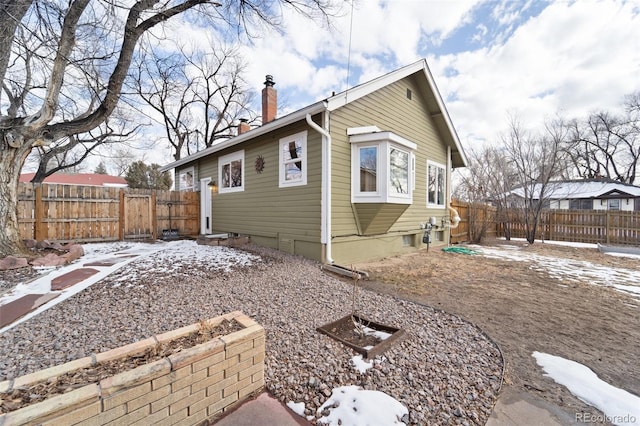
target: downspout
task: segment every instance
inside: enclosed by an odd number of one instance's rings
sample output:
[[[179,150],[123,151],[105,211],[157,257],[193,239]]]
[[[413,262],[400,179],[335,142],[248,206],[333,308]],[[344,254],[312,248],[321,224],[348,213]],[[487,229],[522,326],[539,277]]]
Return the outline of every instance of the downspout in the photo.
[[[317,125],[312,119],[310,114],[306,114],[306,122],[310,127],[322,135],[322,185],[321,208],[321,243],[325,245],[325,263],[329,264],[333,264],[331,248],[331,153],[331,149],[332,141],[330,133],[325,129]],[[325,109],[323,120],[324,125],[328,127],[329,117],[329,111]]]

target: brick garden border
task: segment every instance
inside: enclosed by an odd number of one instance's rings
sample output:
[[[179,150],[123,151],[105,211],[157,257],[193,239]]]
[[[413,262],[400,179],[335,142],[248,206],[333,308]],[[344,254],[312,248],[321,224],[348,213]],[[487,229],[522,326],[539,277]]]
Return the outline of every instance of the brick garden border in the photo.
[[[174,424],[181,425],[195,425],[228,411],[252,394],[264,388],[265,329],[239,310],[203,322],[209,327],[214,327],[225,319],[237,321],[244,329],[211,340],[161,359],[118,374],[100,381],[48,399],[0,416],[0,426],[28,424],[57,425],[63,424],[102,425]],[[180,338],[200,329],[200,322],[124,346],[39,371],[0,383],[0,392],[6,392],[18,387],[26,386],[105,361],[141,354],[148,348]]]

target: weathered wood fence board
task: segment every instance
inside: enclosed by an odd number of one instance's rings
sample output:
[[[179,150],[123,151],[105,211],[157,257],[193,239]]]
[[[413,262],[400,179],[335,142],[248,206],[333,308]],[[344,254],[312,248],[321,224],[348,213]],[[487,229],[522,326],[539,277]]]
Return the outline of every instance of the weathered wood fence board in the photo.
[[[162,238],[162,231],[170,226],[168,204],[171,204],[171,226],[181,236],[196,236],[199,231],[199,193],[187,192],[66,185],[20,183],[18,191],[18,203],[17,210],[20,235],[25,239],[86,242],[111,241],[126,239]]]
[[[544,210],[541,215],[536,235],[536,239],[619,245],[631,245],[640,246],[640,211],[557,210]],[[452,205],[458,212],[461,218],[460,226],[456,229],[452,229],[451,242],[456,243],[472,240],[471,234],[477,227],[487,225],[485,235],[489,237],[504,235],[504,226],[496,215],[496,207],[469,203],[453,200]],[[522,238],[526,236],[524,223],[519,212],[514,210],[505,215],[510,218],[509,225],[512,238]]]

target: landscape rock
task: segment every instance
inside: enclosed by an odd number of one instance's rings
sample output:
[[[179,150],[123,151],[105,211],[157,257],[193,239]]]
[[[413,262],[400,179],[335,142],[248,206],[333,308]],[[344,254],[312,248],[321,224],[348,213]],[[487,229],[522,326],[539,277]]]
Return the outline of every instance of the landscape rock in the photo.
[[[70,263],[78,259],[84,255],[84,250],[81,245],[77,244],[72,244],[64,247],[65,250],[68,250],[68,252],[61,256],[66,259],[67,263]]]
[[[23,242],[26,248],[31,249],[35,248],[37,243],[38,242],[34,239],[24,239]]]
[[[0,270],[7,270],[18,269],[23,268],[28,266],[28,260],[25,258],[11,256],[7,256],[7,257],[0,259]]]
[[[40,250],[42,250],[50,248],[51,244],[50,241],[46,240],[42,240],[37,242],[35,247]]]
[[[29,263],[33,266],[40,267],[49,267],[62,266],[67,264],[67,260],[62,256],[57,255],[53,253],[49,253],[44,256],[33,260]]]

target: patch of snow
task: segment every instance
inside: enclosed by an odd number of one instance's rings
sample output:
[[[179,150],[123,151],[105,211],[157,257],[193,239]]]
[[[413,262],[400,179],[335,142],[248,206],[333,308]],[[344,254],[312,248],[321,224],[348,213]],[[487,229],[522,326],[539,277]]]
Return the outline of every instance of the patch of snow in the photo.
[[[378,330],[368,327],[364,326],[366,327],[363,327],[364,333],[367,335],[373,336],[381,340],[385,340],[391,336],[392,334],[390,333]]]
[[[622,257],[631,258],[640,259],[640,255],[636,254],[628,253],[606,252],[604,254],[616,257]]]
[[[490,258],[520,262],[529,262],[531,269],[548,273],[551,277],[561,280],[577,281],[581,280],[592,284],[617,288],[635,297],[640,297],[640,277],[638,271],[622,268],[598,265],[587,261],[538,255],[524,250],[505,250],[498,246],[496,247],[477,247],[480,254]]]
[[[579,363],[560,357],[538,352],[533,352],[532,356],[536,358],[537,363],[545,370],[545,375],[550,377],[556,382],[568,388],[570,392],[584,402],[597,408],[604,413],[606,421],[619,425],[631,425],[640,426],[640,397],[602,381],[591,369]]]
[[[613,287],[623,292],[630,293],[634,295],[640,296],[640,287],[638,286],[631,286],[614,284]]]
[[[59,303],[60,303],[108,276],[112,274],[118,275],[120,269],[128,265],[134,265],[130,268],[123,269],[124,273],[116,277],[114,286],[126,285],[131,286],[130,282],[135,282],[139,274],[151,269],[166,271],[174,274],[177,278],[181,275],[188,275],[193,265],[200,265],[212,270],[232,271],[234,267],[250,265],[260,257],[226,247],[208,246],[199,246],[195,241],[181,240],[172,242],[157,242],[153,243],[131,242],[95,243],[83,245],[84,255],[72,264],[48,270],[47,273],[28,283],[20,283],[0,299],[0,306],[29,294],[42,294],[51,293],[51,280],[80,268],[87,263],[117,259],[119,261],[111,266],[90,266],[98,272],[79,283],[60,291],[60,295],[0,330],[0,334]]]
[[[333,426],[341,425],[346,426],[350,425],[369,426],[404,425],[402,418],[408,414],[408,409],[398,401],[385,393],[378,391],[364,390],[357,386],[345,386],[332,389],[332,396],[319,408],[318,413],[328,408],[329,414],[320,418],[317,423]]]
[[[566,241],[544,240],[535,240],[538,242],[545,244],[559,245],[571,247],[582,248],[597,248],[597,244],[590,243],[572,242]],[[528,241],[524,238],[511,238],[510,241],[515,241],[524,242]],[[505,241],[506,239],[503,237],[498,239]],[[514,247],[513,245],[509,247]]]
[[[285,404],[292,410],[292,411],[302,417],[305,417],[305,403],[303,402],[296,403],[292,401],[290,401]]]
[[[352,356],[351,361],[355,368],[357,370],[362,374],[363,374],[369,369],[373,367],[373,360],[367,361],[363,360],[363,355],[357,355],[353,357]]]

